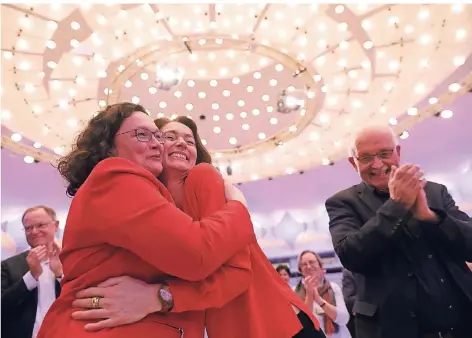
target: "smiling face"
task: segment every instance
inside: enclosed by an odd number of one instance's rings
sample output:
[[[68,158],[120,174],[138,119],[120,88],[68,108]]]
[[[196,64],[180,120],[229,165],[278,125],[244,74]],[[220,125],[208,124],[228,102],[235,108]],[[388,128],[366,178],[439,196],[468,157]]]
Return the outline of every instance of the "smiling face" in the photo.
[[[357,137],[355,144],[355,157],[350,157],[349,161],[358,172],[362,180],[367,184],[380,190],[384,190],[388,189],[388,183],[392,165],[398,166],[400,161],[400,146],[396,144],[394,137],[390,132],[383,130],[369,130]]]
[[[164,170],[169,171],[187,172],[195,166],[197,157],[197,151],[195,139],[190,128],[179,122],[170,122],[162,127],[161,131],[165,133],[164,154],[163,160]]]
[[[323,270],[317,257],[311,252],[306,252],[300,257],[299,264],[299,269],[301,273],[304,277],[310,276],[314,276],[320,278],[322,275]]]
[[[124,120],[115,137],[114,143],[115,147],[114,152],[116,156],[125,158],[143,167],[157,177],[162,171],[162,163],[163,145],[156,137],[156,133],[160,131],[156,127],[152,118],[143,112],[134,112],[130,117]]]
[[[279,275],[282,279],[284,281],[287,283],[291,282],[290,281],[290,275],[288,274],[286,270],[283,269],[278,272]]]
[[[47,245],[53,242],[55,234],[58,230],[59,222],[56,220],[42,208],[37,208],[26,213],[23,218],[23,224],[25,231],[26,235],[26,239],[29,245],[33,248],[40,245]]]

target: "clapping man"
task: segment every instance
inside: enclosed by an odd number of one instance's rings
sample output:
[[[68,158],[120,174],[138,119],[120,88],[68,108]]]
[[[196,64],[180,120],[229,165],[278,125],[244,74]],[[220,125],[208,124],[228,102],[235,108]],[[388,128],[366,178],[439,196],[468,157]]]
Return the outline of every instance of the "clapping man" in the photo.
[[[345,268],[353,272],[356,279],[357,295],[353,309],[355,316],[357,336],[364,338],[430,338],[435,337],[472,338],[472,275],[465,262],[472,260],[472,223],[470,218],[458,208],[445,186],[437,183],[424,181],[421,167],[413,164],[400,165],[400,146],[392,129],[384,127],[366,127],[357,134],[350,153],[349,161],[364,182],[337,193],[325,202],[330,220],[330,230],[335,250]]]

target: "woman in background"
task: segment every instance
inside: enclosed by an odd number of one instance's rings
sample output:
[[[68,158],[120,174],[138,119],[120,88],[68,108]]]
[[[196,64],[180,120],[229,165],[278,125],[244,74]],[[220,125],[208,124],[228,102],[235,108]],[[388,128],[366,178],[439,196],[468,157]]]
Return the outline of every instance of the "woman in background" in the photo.
[[[282,264],[277,266],[276,270],[279,275],[282,279],[282,280],[288,284],[290,283],[291,274],[290,270],[288,266],[284,264]]]
[[[305,305],[279,276],[258,245],[254,244],[236,254],[211,276],[206,280],[211,280],[204,289],[206,294],[219,296],[210,298],[202,297],[198,298],[197,293],[187,291],[193,290],[192,283],[185,281],[169,281],[170,289],[175,305],[171,312],[194,310],[206,310],[205,323],[209,338],[292,338],[318,338],[324,336],[318,324]],[[182,116],[173,120],[161,119],[155,120],[156,124],[165,134],[163,171],[159,178],[167,187],[172,194],[177,205],[195,219],[220,208],[225,202],[223,191],[224,180],[214,168],[215,176],[201,184],[207,188],[196,195],[197,204],[188,207],[186,200],[189,195],[196,194],[187,189],[187,182],[200,162],[211,163],[211,158],[201,143],[195,123],[191,119]],[[141,281],[123,277],[118,277],[121,283],[106,282],[99,288],[94,288],[80,292],[74,304],[79,308],[90,308],[91,297],[102,294],[106,303],[105,310],[109,314],[102,322],[87,325],[94,330],[105,328],[107,323],[122,325],[130,320],[132,313],[140,313],[139,318],[150,313],[149,299],[153,296],[149,288]],[[75,319],[101,319],[93,310],[77,311]],[[177,307],[177,299],[192,298],[193,307]],[[249,288],[236,297],[236,283],[241,283],[246,289],[249,282]],[[173,287],[172,282],[180,284],[181,289]],[[134,301],[127,295],[135,293]],[[195,157],[197,166],[193,168]],[[248,270],[252,273],[248,279]]]
[[[313,312],[320,323],[323,330],[328,338],[352,338],[346,326],[349,320],[349,314],[345,304],[341,288],[335,283],[327,281],[325,277],[325,272],[320,257],[313,251],[306,250],[301,253],[298,262],[299,270],[303,277],[297,285],[295,291],[299,296]]]
[[[156,177],[162,173],[163,135],[142,106],[129,103],[120,103],[108,107],[92,119],[78,137],[76,144],[70,153],[60,160],[58,169],[68,183],[67,194],[73,197],[66,224],[61,257],[64,274],[61,294],[52,305],[43,322],[38,338],[89,337],[138,338],[169,337],[201,338],[203,334],[203,316],[200,312],[169,313],[166,290],[162,281],[176,278],[198,281],[206,278],[237,253],[255,241],[255,237],[249,214],[243,203],[230,200],[238,198],[244,202],[242,195],[235,190],[227,196],[230,201],[221,204],[219,210],[198,222],[176,208],[168,191]],[[132,313],[133,319],[127,324],[92,333],[84,330],[83,323],[70,318],[74,310],[72,304],[78,290],[95,286],[111,277],[128,275],[150,284],[161,282],[158,288],[153,288],[149,301],[151,315],[138,317]],[[106,300],[97,296],[88,303],[100,313]],[[207,180],[206,170],[200,170],[192,180],[197,183]]]

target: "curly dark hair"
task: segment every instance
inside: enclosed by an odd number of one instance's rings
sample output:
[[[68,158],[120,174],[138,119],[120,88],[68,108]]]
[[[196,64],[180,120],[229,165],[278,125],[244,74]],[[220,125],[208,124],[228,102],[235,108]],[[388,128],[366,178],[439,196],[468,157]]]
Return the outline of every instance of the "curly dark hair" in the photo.
[[[124,120],[131,116],[133,112],[139,111],[148,114],[143,106],[127,102],[123,102],[108,106],[91,119],[86,127],[78,136],[70,152],[59,160],[57,168],[61,175],[68,183],[66,192],[68,196],[73,197],[88,177],[96,165],[103,160],[112,156],[112,149],[114,146],[114,138]]]
[[[171,120],[167,118],[159,118],[153,121],[160,130],[166,125],[171,122],[178,122],[183,124],[189,128],[192,132],[195,142],[197,154],[196,164],[205,163],[212,164],[212,159],[210,154],[203,144],[200,137],[198,133],[198,129],[196,123],[191,119],[185,116],[179,116],[176,118]]]

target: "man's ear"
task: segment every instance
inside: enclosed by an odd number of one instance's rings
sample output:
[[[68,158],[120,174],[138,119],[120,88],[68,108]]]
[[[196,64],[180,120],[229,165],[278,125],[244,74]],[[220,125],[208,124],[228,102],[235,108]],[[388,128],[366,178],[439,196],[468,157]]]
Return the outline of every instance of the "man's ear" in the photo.
[[[357,171],[358,171],[358,168],[355,160],[354,157],[353,158],[352,156],[348,158],[349,161],[353,168]]]

